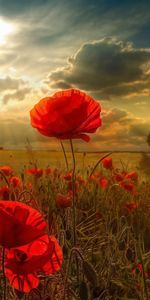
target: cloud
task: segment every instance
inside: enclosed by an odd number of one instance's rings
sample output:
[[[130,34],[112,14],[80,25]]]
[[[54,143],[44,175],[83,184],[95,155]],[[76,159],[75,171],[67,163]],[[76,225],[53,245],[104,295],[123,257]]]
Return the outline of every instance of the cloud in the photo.
[[[8,93],[4,95],[3,99],[3,103],[6,104],[7,104],[9,100],[13,100],[13,99],[17,101],[21,101],[25,99],[26,95],[28,95],[31,90],[32,89],[28,87],[24,87],[26,88],[19,89],[13,93]]]
[[[0,59],[3,74],[8,74],[8,66],[14,67],[20,72],[37,79],[42,80],[50,70],[63,66],[67,57],[76,51],[85,42],[103,38],[104,36],[113,35],[125,40],[130,37],[134,37],[141,29],[149,23],[150,11],[149,4],[144,5],[143,1],[137,1],[135,6],[130,0],[125,2],[119,1],[93,0],[95,1],[85,0],[50,0],[31,0],[21,1],[21,3],[16,0],[10,1],[0,1],[0,12],[5,21],[9,21],[16,26],[16,31],[8,37],[6,47],[2,47],[2,52],[0,44]]]
[[[145,149],[149,150],[146,144],[146,138],[148,134],[149,130],[149,120],[146,121],[142,118],[138,118],[133,115],[127,111],[116,108],[103,111],[102,126],[97,134],[93,137],[93,146],[96,147],[100,144],[102,148],[109,149],[122,150],[132,149],[140,150]]]
[[[32,89],[28,81],[26,81],[20,78],[14,78],[10,76],[7,76],[3,78],[0,78],[0,90],[3,104],[6,104],[11,100],[21,101],[25,99],[25,98],[32,90]]]
[[[11,76],[7,76],[3,78],[0,78],[0,92],[2,92],[6,90],[15,90],[19,88],[19,86],[24,84],[24,81],[22,79],[18,79],[10,77]]]
[[[149,150],[146,142],[146,138],[148,134],[149,130],[149,122],[144,120],[143,118],[136,118],[130,113],[128,111],[116,108],[103,110],[102,119],[102,126],[97,130],[96,134],[91,134],[91,143],[85,143],[78,140],[74,140],[75,148],[78,148],[78,150],[89,151],[95,150],[99,151],[106,150],[136,150],[140,151],[145,150]],[[38,133],[36,129],[32,128],[30,124],[29,115],[20,115],[19,111],[12,114],[10,118],[8,114],[1,116],[2,120],[0,130],[0,145],[6,148],[24,148],[26,143],[27,137],[34,149],[59,149],[59,141],[53,138],[48,138],[43,136]],[[68,148],[66,141],[65,143]]]
[[[67,66],[58,69],[50,73],[46,82],[52,88],[73,87],[88,91],[95,95],[108,98],[115,96],[126,96],[137,93],[150,93],[150,77],[149,72],[150,66],[147,64],[150,63],[150,48],[146,49],[135,48],[131,43],[120,41],[114,38],[103,38],[103,39],[84,44],[82,46],[73,57],[69,57]],[[148,65],[149,69],[146,69]]]

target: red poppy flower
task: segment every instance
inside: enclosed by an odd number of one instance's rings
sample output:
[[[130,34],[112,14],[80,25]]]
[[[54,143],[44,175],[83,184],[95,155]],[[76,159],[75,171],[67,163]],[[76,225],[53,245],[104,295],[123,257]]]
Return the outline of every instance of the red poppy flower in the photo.
[[[9,200],[10,198],[10,188],[8,186],[4,186],[0,188],[0,199],[3,200]]]
[[[49,167],[45,169],[44,172],[45,175],[50,175],[52,173],[52,169]]]
[[[114,176],[113,176],[116,181],[119,182],[123,180],[124,179],[124,175],[121,173],[116,173],[118,174],[114,174]]]
[[[45,221],[43,219],[41,214],[36,210],[31,207],[20,202],[14,201],[0,201],[0,245],[1,245],[6,248],[11,248],[16,247],[27,244],[28,243],[43,235],[45,233],[46,225]]]
[[[135,275],[142,274],[143,272],[143,267],[141,263],[137,263],[139,264],[134,268],[132,268],[132,274]],[[145,276],[148,277],[148,273],[146,272],[144,272]]]
[[[34,175],[35,177],[40,178],[43,174],[43,170],[40,168],[30,168],[32,169],[27,169],[26,172],[28,174]]]
[[[85,185],[86,182],[85,181],[83,177],[79,174],[76,176],[76,180],[77,180],[79,184],[84,185]]]
[[[70,90],[66,90],[55,93],[53,96],[44,98],[39,101],[30,112],[31,121],[31,125],[34,127],[43,135],[51,137],[55,137],[61,139],[76,139],[80,138],[86,141],[89,141],[89,137],[86,133],[94,133],[101,124],[100,113],[101,109],[100,104],[91,97],[87,95],[79,90],[72,89]]]
[[[133,211],[139,207],[139,205],[138,204],[134,202],[129,202],[131,203],[126,203],[124,207],[128,210],[128,213],[132,213],[132,211]]]
[[[11,185],[13,188],[17,188],[21,186],[21,182],[20,178],[16,176],[12,176],[9,181]]]
[[[100,183],[101,188],[105,189],[108,185],[108,181],[107,178],[104,177],[99,180],[99,185]]]
[[[132,171],[134,172],[127,173],[125,177],[132,180],[137,181],[138,177],[138,173],[136,171]]]
[[[120,182],[120,186],[124,189],[130,192],[133,192],[135,188],[135,187],[134,183],[130,180],[125,180]]]
[[[102,162],[104,168],[109,169],[111,170],[113,166],[112,165],[112,158],[110,157],[103,159]]]
[[[31,243],[27,245],[20,247],[12,249],[6,251],[5,268],[5,273],[11,284],[14,288],[22,292],[27,293],[32,289],[37,287],[39,284],[39,274],[43,273],[46,275],[52,274],[60,269],[62,262],[63,255],[62,254],[62,250],[55,237],[53,236],[48,237],[46,234]]]
[[[71,206],[72,204],[72,199],[71,195],[67,194],[68,195],[63,195],[59,193],[60,194],[57,194],[56,198],[55,202],[56,200],[56,205],[61,208],[66,208]]]
[[[2,171],[5,176],[9,176],[12,175],[13,171],[11,167],[9,166],[1,166],[0,169],[1,173]]]
[[[71,181],[72,179],[72,172],[68,172],[68,173],[64,175],[64,179],[67,181]]]

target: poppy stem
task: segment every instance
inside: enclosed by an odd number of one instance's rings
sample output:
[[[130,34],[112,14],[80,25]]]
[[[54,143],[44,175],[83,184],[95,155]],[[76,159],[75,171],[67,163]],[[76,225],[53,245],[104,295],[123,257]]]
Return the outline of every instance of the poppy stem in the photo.
[[[92,176],[95,170],[101,161],[112,154],[114,152],[110,152],[104,156],[100,159],[98,161],[91,172],[89,176],[90,178]]]
[[[10,186],[9,182],[6,177],[2,171],[0,171],[0,174],[3,178],[8,186],[9,187]]]
[[[66,152],[63,144],[61,140],[60,141],[61,145],[64,156],[66,165],[67,172],[69,169],[68,162]]]
[[[72,182],[73,198],[72,197],[73,205],[73,244],[75,247],[76,243],[76,214],[75,199],[75,171],[76,165],[74,151],[73,146],[72,139],[70,139],[71,153],[72,153],[73,163],[72,178]]]
[[[7,300],[6,295],[6,288],[7,290],[6,282],[5,269],[4,265],[5,259],[5,249],[3,246],[2,253],[2,268],[3,280],[4,284],[3,291],[3,300]]]
[[[150,299],[149,298],[147,285],[145,273],[145,269],[142,255],[141,243],[141,239],[139,235],[138,242],[138,248],[139,252],[140,260],[142,267],[142,272],[143,282],[144,290],[146,298],[146,300]]]

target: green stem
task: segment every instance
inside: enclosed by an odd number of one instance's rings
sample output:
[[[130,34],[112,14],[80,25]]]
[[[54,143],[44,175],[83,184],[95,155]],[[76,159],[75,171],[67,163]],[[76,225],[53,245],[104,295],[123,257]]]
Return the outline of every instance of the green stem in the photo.
[[[6,295],[6,291],[7,287],[6,284],[5,269],[4,265],[5,261],[5,249],[3,246],[2,253],[2,266],[3,280],[4,284],[3,293],[3,300],[7,300]]]
[[[110,152],[104,156],[100,159],[98,161],[91,172],[89,177],[91,177],[97,167],[101,161],[112,154],[114,152]]]
[[[69,273],[71,262],[72,256],[74,249],[75,248],[72,248],[70,254],[68,263],[65,277],[64,282],[64,295],[63,299],[65,300],[66,298],[66,289],[67,281]]]
[[[76,243],[76,214],[75,199],[75,171],[76,165],[74,152],[72,140],[70,139],[71,150],[72,154],[73,162],[72,179],[72,183],[73,195],[72,202],[73,200],[73,244],[75,247]]]
[[[63,144],[61,140],[60,141],[61,145],[64,156],[66,165],[67,172],[69,169],[68,162],[66,152]]]
[[[3,178],[8,186],[9,188],[10,184],[6,177],[2,171],[0,171],[0,174]]]
[[[140,240],[139,238],[138,240],[138,244],[139,252],[140,260],[142,267],[142,272],[143,282],[146,298],[146,300],[148,300],[149,299],[147,286],[145,272],[144,264],[143,260],[141,247]]]

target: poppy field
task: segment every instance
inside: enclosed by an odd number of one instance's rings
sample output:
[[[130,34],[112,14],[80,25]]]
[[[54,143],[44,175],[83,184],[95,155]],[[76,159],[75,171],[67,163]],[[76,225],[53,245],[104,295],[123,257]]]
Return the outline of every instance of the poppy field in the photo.
[[[94,134],[98,128],[102,131],[101,109],[100,104],[84,93],[78,90],[66,90],[40,100],[30,112],[32,126],[36,128],[40,134],[57,138],[62,148],[61,160],[64,159],[63,167],[51,164],[53,153],[49,153],[50,159],[44,157],[44,165],[38,164],[38,157],[28,150],[28,163],[15,165],[13,154],[1,152],[9,155],[10,164],[0,164],[0,235],[1,257],[1,270],[0,299],[5,300],[21,299],[26,300],[90,300],[94,299],[113,300],[150,300],[150,183],[147,177],[142,177],[140,169],[135,169],[136,163],[126,163],[118,153],[118,164],[113,153],[96,154],[92,162],[88,159],[88,154],[84,153],[79,160],[79,154],[75,153],[74,139],[81,139],[88,143],[90,138],[88,134]],[[65,151],[64,140],[68,140],[71,148],[69,153]]]

